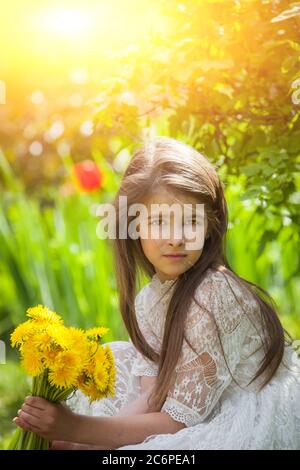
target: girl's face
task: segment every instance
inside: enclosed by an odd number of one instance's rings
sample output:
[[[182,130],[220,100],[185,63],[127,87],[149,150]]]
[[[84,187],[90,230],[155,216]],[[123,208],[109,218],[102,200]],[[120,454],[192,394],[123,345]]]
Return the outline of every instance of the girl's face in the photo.
[[[200,204],[198,200],[194,197],[168,191],[162,188],[143,203],[147,209],[147,218],[143,218],[140,227],[140,241],[145,255],[154,267],[159,278],[162,281],[174,279],[194,265],[200,257],[203,250],[204,239],[207,238],[207,217],[204,210],[204,219],[200,218],[196,219],[196,204]],[[181,217],[174,217],[174,212],[170,210],[169,217],[164,209],[159,211],[152,206],[154,204],[166,204],[165,208],[170,207],[175,203],[180,209]],[[195,233],[201,231],[201,237],[202,242],[198,243],[196,249],[189,249],[187,245],[194,241],[190,233]],[[182,256],[175,257],[168,256],[179,252]],[[190,214],[184,218],[184,208]],[[151,237],[151,226],[156,235]],[[163,226],[167,233],[167,237],[162,233]],[[178,239],[178,230],[182,233]]]

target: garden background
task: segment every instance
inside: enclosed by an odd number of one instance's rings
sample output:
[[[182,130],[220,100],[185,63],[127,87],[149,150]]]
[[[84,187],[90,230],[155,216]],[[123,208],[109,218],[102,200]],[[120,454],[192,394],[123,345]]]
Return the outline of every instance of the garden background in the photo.
[[[67,324],[86,327],[98,324],[111,328],[104,340],[128,339],[118,308],[118,298],[109,244],[97,236],[96,203],[110,202],[134,150],[149,135],[167,135],[183,140],[205,153],[216,166],[225,185],[230,217],[227,245],[229,261],[238,274],[268,290],[276,302],[285,328],[296,338],[300,338],[300,259],[299,255],[300,157],[300,2],[261,0],[183,0],[179,2],[171,0],[74,0],[66,1],[11,0],[1,7],[0,30],[0,338],[6,345],[6,364],[0,364],[0,443],[5,446],[14,427],[11,420],[29,389],[29,382],[18,365],[18,355],[10,348],[9,337],[15,325],[25,320],[26,308],[41,303],[60,313]]]

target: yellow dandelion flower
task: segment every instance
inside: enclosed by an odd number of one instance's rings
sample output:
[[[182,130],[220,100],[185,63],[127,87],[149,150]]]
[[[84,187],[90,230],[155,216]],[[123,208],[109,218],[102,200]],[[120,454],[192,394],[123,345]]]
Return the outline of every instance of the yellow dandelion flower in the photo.
[[[89,378],[84,375],[79,375],[81,376],[77,377],[76,383],[76,387],[81,390],[84,394],[86,394],[86,390],[88,387],[90,380]]]
[[[86,363],[85,368],[86,372],[89,376],[93,376],[94,371],[95,369],[95,365],[98,363],[102,364],[105,363],[106,359],[105,353],[103,349],[104,348],[99,347],[98,343],[94,341],[89,341],[89,350],[90,348],[88,361]]]
[[[94,373],[93,375],[96,385],[99,389],[100,390],[104,392],[107,387],[109,379],[109,376],[107,370],[104,365],[100,364],[96,364]]]
[[[58,367],[63,367],[81,371],[82,367],[82,364],[80,356],[77,352],[71,351],[62,351],[57,354],[56,358],[56,362]]]
[[[74,348],[79,355],[80,355],[82,364],[87,364],[91,359],[94,355],[94,353],[91,354],[88,344],[85,342],[81,342],[83,343],[78,343]]]
[[[96,338],[96,339],[100,338],[104,335],[109,331],[109,328],[103,327],[95,327],[87,330],[86,331],[86,336],[92,338]]]
[[[50,371],[48,375],[48,379],[51,385],[56,387],[59,388],[71,388],[75,386],[77,380],[78,374],[76,370],[76,369],[69,368],[67,367],[60,366],[52,369]]]
[[[85,384],[88,379],[85,374],[86,373],[82,373],[77,377],[76,381],[76,385],[75,383],[76,388],[79,388],[84,387]]]
[[[82,362],[86,361],[90,354],[89,347],[89,343],[85,335],[83,330],[73,327],[66,327],[62,325],[54,325],[49,328],[49,331],[55,343],[61,347],[66,350],[75,350],[81,357]]]
[[[27,320],[29,321],[24,322],[17,326],[11,335],[11,341],[12,347],[19,346],[23,344],[36,330],[36,326],[31,320]]]
[[[52,345],[52,338],[47,328],[40,331],[33,337],[33,340],[36,345],[37,344],[40,350],[41,351],[45,351],[50,350],[50,349]]]
[[[89,404],[90,404],[94,401],[104,399],[102,398],[106,398],[106,393],[98,389],[97,389],[96,385],[93,385],[90,390],[89,393],[88,398],[89,396]]]
[[[106,392],[107,396],[109,396],[114,397],[115,395],[115,387],[114,383],[109,382],[107,387]]]
[[[102,363],[106,361],[106,355],[105,351],[103,347],[98,347],[98,348],[95,354],[94,358],[96,363]]]
[[[94,359],[91,359],[91,360],[87,362],[84,368],[85,373],[90,377],[92,377],[94,373],[95,369],[95,363]]]
[[[35,346],[31,341],[27,341],[22,347],[21,353],[22,355],[22,362],[21,360],[22,365],[29,375],[36,376],[42,373],[44,368],[41,355],[38,350]]]
[[[116,378],[116,369],[114,368],[112,368],[109,373],[109,375],[108,388],[114,391]]]
[[[81,329],[73,327],[68,327],[70,328],[66,328],[66,331],[64,335],[64,345],[63,347],[69,350],[76,350],[77,354],[80,355],[81,360],[82,364],[86,364],[89,360],[94,351],[91,352],[90,347],[90,342],[85,335],[84,331]]]
[[[109,373],[111,366],[112,365],[108,362],[105,350],[103,347],[98,347],[97,351],[93,357],[93,369],[92,366],[87,366],[87,368],[89,375],[93,375],[96,367],[103,367]],[[92,374],[90,374],[91,370],[92,368]]]
[[[115,361],[113,353],[110,348],[109,346],[104,346],[104,352],[106,357],[107,365],[108,363],[108,368],[110,369],[115,367]]]
[[[68,349],[68,328],[63,325],[57,324],[53,324],[55,325],[50,325],[47,329],[48,334],[51,336],[52,340],[56,345],[62,347],[60,348]]]
[[[79,385],[79,389],[86,395],[90,398],[90,403],[93,401],[102,399],[106,396],[105,393],[98,388],[94,381],[90,380],[86,381],[81,381]]]
[[[43,364],[40,357],[37,356],[33,353],[29,353],[27,354],[22,359],[21,364],[28,374],[34,377],[40,375],[43,371]]]
[[[108,370],[108,375],[109,379],[107,384],[107,388],[106,391],[107,395],[114,396],[115,390],[116,374],[116,370],[114,366],[110,366],[112,367]]]
[[[66,333],[66,341],[68,344],[68,348],[72,349],[70,348],[76,347],[82,343],[87,344],[85,335],[83,330],[79,328],[72,327],[68,327]]]
[[[28,373],[33,376],[41,375],[46,370],[48,377],[48,381],[51,387],[73,389],[78,388],[89,397],[90,401],[99,400],[114,392],[115,372],[114,356],[109,346],[103,347],[99,345],[99,339],[110,330],[104,327],[91,328],[85,331],[79,328],[65,326],[61,317],[47,307],[40,304],[27,310],[27,315],[30,319],[17,327],[11,335],[11,342],[13,346],[18,346],[21,352],[22,364]]]
[[[96,341],[92,340],[89,340],[87,344],[88,344],[89,355],[90,357],[94,357],[98,349],[99,345]]]
[[[64,350],[57,353],[54,363],[50,366],[49,379],[50,383],[55,386],[62,388],[67,387],[67,388],[72,387],[76,384],[77,379],[82,370],[82,363],[80,355],[77,352]]]
[[[53,348],[55,349],[51,349],[44,351],[43,356],[44,363],[47,368],[51,368],[55,365],[56,361],[57,355],[60,350],[59,348]]]
[[[48,308],[40,304],[36,306],[28,309],[27,310],[27,315],[31,318],[36,322],[41,324],[45,323],[50,324],[63,324],[63,321],[61,317],[56,313],[52,311]]]

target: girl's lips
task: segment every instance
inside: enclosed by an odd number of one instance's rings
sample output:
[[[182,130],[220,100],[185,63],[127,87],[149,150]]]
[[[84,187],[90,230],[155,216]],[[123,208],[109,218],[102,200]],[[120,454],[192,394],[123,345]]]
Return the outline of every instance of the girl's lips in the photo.
[[[164,256],[169,258],[180,259],[186,257],[186,255],[164,255]]]

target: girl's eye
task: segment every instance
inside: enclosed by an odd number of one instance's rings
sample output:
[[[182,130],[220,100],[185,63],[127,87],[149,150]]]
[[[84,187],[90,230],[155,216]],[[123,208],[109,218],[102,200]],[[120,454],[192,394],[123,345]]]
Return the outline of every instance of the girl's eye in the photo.
[[[193,224],[193,225],[197,223],[196,219],[191,219],[187,221],[187,224]]]
[[[153,225],[161,225],[162,223],[165,224],[165,221],[160,219],[161,220],[156,219],[158,220],[153,220],[150,222],[152,226]],[[191,224],[195,225],[197,223],[196,219],[191,219],[186,221],[186,225],[190,225]]]
[[[151,221],[151,225],[159,225],[164,222],[164,221],[160,219],[161,220],[156,219],[158,220],[153,220]]]

